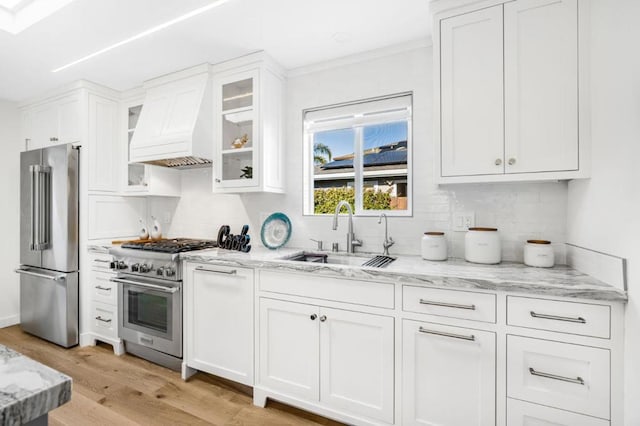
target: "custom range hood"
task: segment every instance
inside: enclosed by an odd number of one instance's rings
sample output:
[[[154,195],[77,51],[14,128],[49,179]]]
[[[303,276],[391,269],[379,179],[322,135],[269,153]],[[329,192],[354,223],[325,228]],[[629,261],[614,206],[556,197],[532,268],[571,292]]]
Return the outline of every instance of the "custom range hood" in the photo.
[[[129,161],[133,163],[141,163],[167,167],[175,169],[187,169],[211,166],[213,157],[212,120],[212,99],[210,65],[201,65],[196,67],[154,79],[145,83],[146,94],[139,120],[129,146]]]

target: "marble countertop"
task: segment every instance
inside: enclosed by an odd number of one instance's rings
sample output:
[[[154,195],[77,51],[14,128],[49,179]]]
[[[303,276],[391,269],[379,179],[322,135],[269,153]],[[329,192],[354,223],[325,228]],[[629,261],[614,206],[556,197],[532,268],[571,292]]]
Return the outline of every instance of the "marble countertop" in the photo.
[[[275,250],[257,248],[248,253],[217,249],[184,253],[180,256],[186,260],[230,266],[240,266],[271,269],[289,272],[311,272],[317,275],[422,284],[448,288],[492,290],[609,301],[627,301],[626,292],[564,265],[559,265],[552,268],[533,268],[520,263],[506,262],[496,265],[485,265],[473,264],[460,259],[451,259],[443,262],[423,260],[420,256],[402,255],[385,268],[375,268],[335,264],[321,264],[287,260],[282,258],[302,253],[302,249],[286,248]],[[356,253],[357,258],[368,254]],[[341,252],[340,256],[352,256]]]
[[[38,418],[69,401],[71,397],[72,382],[71,378],[0,344],[0,425],[4,426],[13,425],[20,425]]]

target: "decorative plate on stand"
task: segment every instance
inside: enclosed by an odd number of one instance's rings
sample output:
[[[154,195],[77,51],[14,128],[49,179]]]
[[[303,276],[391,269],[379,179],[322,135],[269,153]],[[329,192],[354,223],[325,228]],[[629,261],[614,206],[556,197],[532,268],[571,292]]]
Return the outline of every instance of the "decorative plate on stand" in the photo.
[[[270,215],[264,222],[261,229],[261,239],[264,246],[270,249],[277,249],[285,245],[289,240],[291,233],[291,223],[288,217],[282,213],[278,212]]]

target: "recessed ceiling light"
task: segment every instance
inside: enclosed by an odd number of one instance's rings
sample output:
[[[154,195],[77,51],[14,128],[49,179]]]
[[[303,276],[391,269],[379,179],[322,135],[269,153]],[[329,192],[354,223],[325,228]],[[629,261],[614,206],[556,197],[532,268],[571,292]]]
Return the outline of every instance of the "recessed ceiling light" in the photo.
[[[171,20],[150,28],[135,35],[106,47],[53,70],[52,72],[58,72],[88,60],[119,47],[152,34],[181,22],[215,8],[224,4],[232,0],[217,0],[205,6],[191,11]]]
[[[59,10],[74,0],[0,0],[0,29],[13,34],[17,34],[22,31]]]

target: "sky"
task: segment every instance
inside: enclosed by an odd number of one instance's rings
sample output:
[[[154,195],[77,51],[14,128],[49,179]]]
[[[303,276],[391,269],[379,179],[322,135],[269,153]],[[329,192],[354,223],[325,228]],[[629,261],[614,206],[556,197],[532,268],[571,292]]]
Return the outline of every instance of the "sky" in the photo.
[[[364,127],[364,150],[375,147],[384,145],[395,142],[407,140],[407,122],[401,122],[373,125]],[[332,153],[332,157],[337,157],[354,152],[354,138],[355,132],[353,128],[318,132],[314,136],[314,143],[321,143],[329,147]]]

